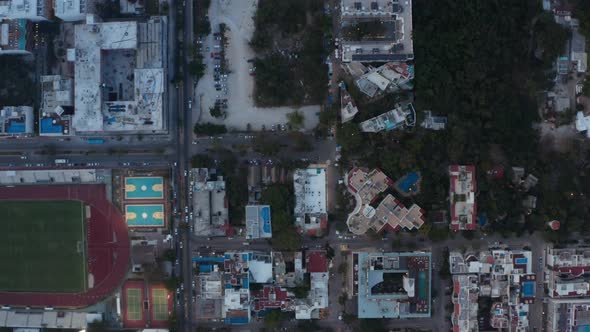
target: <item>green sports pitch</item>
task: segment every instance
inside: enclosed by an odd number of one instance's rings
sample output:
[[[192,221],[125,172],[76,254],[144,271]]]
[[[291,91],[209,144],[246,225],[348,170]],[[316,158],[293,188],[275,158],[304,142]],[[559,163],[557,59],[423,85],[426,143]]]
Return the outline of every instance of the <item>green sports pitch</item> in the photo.
[[[84,226],[84,206],[82,202],[76,201],[0,201],[0,291],[29,292],[70,293],[85,291],[86,287],[85,233]]]

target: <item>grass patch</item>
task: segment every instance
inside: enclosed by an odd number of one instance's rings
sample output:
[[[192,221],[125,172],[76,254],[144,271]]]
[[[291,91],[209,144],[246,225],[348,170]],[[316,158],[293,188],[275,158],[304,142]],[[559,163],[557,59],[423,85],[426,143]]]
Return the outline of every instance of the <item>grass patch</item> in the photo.
[[[1,215],[0,221],[0,290],[4,291],[49,292],[79,292],[85,290],[86,280],[84,214],[83,203],[76,201],[1,201],[0,206]]]

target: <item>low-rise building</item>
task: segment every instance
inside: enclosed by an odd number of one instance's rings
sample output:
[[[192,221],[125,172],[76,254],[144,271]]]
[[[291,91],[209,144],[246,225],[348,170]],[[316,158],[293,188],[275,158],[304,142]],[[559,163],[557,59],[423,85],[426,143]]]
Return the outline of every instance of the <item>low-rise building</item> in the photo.
[[[451,220],[450,227],[453,231],[468,230],[474,230],[477,228],[476,219],[477,208],[475,195],[477,188],[475,166],[469,165],[452,165],[449,167],[450,185],[450,198]]]
[[[224,179],[215,175],[210,174],[209,170],[205,168],[191,169],[191,189],[193,193],[193,214],[194,234],[198,236],[205,236],[209,237],[226,236],[229,230],[228,203]]]
[[[340,85],[341,99],[341,120],[343,124],[353,119],[358,112],[358,108],[355,102],[347,91],[345,83],[341,81]]]
[[[528,316],[529,306],[534,301],[536,284],[536,276],[532,270],[532,252],[527,250],[515,250],[494,249],[477,253],[464,253],[453,251],[449,253],[449,268],[453,278],[453,298],[454,310],[452,318],[453,330],[459,332],[467,332],[478,331],[478,313],[478,297],[490,297],[493,301],[489,321],[492,328],[523,332],[528,330],[529,326]]]
[[[41,88],[41,103],[40,110],[39,133],[42,136],[59,136],[71,134],[70,126],[71,122],[71,118],[74,112],[74,100],[73,95],[74,93],[73,80],[59,75],[40,76]]]
[[[295,224],[300,234],[305,234],[319,236],[327,229],[327,190],[326,165],[311,165],[306,169],[297,169],[294,171],[293,178],[295,198],[295,206],[294,210]]]
[[[249,205],[245,207],[246,211],[245,213],[246,219],[246,239],[272,238],[271,212],[269,205]]]
[[[478,305],[479,289],[478,276],[474,275],[453,275],[453,286],[452,301],[454,308],[451,321],[454,328],[454,332],[475,332],[479,331],[478,324]]]
[[[424,114],[424,118],[420,126],[426,129],[437,130],[441,130],[445,129],[447,122],[447,117],[445,116],[433,116],[431,111],[424,111],[423,114]]]
[[[33,47],[33,42],[31,33],[32,27],[32,23],[24,19],[12,19],[14,20],[4,19],[4,21],[0,15],[0,55],[8,55],[12,54],[17,55],[24,55],[31,54]]]
[[[360,127],[363,132],[375,133],[383,131],[388,131],[405,127],[403,126],[412,127],[415,125],[416,117],[415,109],[411,103],[404,106],[400,106],[392,110],[367,120],[360,123]]]
[[[401,90],[408,90],[412,88],[411,81],[414,77],[414,70],[413,66],[402,62],[389,62],[377,68],[372,68],[366,73],[359,77],[355,82],[360,91],[370,97],[374,97],[378,93],[389,93]]]
[[[423,216],[424,212],[417,204],[413,204],[410,208],[406,208],[402,203],[389,193],[376,207],[372,206],[377,196],[388,189],[392,182],[382,171],[376,169],[369,172],[360,168],[353,168],[345,177],[348,190],[351,194],[355,196],[356,204],[355,209],[348,215],[347,224],[352,233],[360,235],[365,233],[370,229],[379,232],[386,227],[394,231],[402,229],[412,230],[420,228],[425,221]]]
[[[35,22],[44,21],[53,19],[53,0],[0,0],[0,19],[4,18],[13,19],[23,19]]]
[[[590,248],[586,247],[557,249],[549,247],[546,251],[546,278],[549,297],[556,298],[581,298],[590,297]]]
[[[431,317],[431,253],[427,252],[352,252],[352,281],[353,295],[358,296],[358,318],[362,319],[369,318],[418,318]]]
[[[29,106],[4,106],[0,111],[0,135],[5,136],[26,136],[34,134],[34,119],[33,108]]]
[[[329,282],[328,261],[326,251],[322,250],[313,250],[304,252],[305,258],[305,272],[309,273],[310,283],[310,290],[306,299],[297,299],[295,307],[295,315],[296,319],[320,319],[324,317],[324,312],[329,308],[329,298],[328,294]]]
[[[341,0],[340,10],[341,14],[342,58],[343,62],[357,61],[362,62],[375,62],[404,61],[413,59],[412,22],[412,1],[403,2],[386,0]],[[359,31],[364,32],[359,35]]]

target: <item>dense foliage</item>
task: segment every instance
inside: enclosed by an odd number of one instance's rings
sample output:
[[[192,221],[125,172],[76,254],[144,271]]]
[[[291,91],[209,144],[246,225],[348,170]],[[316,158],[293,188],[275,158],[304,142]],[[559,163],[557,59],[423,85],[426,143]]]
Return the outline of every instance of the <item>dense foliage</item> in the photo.
[[[255,31],[250,44],[257,53],[257,58],[254,62],[255,72],[255,102],[261,106],[275,106],[313,104],[321,103],[325,97],[328,80],[327,67],[324,62],[328,52],[324,46],[324,27],[329,19],[323,14],[321,1],[309,0],[284,0],[278,1],[264,0],[259,2],[255,20]]]
[[[544,150],[539,144],[539,134],[534,125],[538,120],[535,95],[551,86],[551,62],[564,48],[568,32],[553,21],[551,15],[543,14],[538,1],[532,0],[479,1],[463,0],[415,0],[414,15],[415,87],[415,104],[417,110],[432,110],[435,114],[448,116],[447,130],[436,132],[417,128],[370,135],[358,133],[358,122],[392,108],[399,99],[407,99],[402,95],[391,95],[374,102],[366,100],[352,84],[346,84],[361,111],[354,122],[345,124],[340,128],[337,138],[344,153],[355,155],[361,164],[380,168],[394,180],[411,170],[420,170],[422,175],[421,193],[413,198],[403,199],[409,203],[416,202],[427,210],[446,208],[448,192],[448,164],[476,164],[478,171],[478,211],[487,213],[491,223],[490,230],[499,230],[506,234],[543,229],[545,222],[554,218],[569,222],[570,226],[581,225],[584,198],[571,195],[572,187],[582,191],[579,163],[566,160],[567,156]],[[521,166],[540,178],[539,184],[533,191],[526,193],[513,186],[508,179],[511,166]],[[527,216],[521,202],[529,193],[538,197],[537,210]],[[486,172],[501,164],[507,171],[504,179],[494,180]],[[555,158],[569,161],[569,167],[558,165]],[[419,111],[417,124],[421,123],[421,115]]]
[[[272,224],[273,236],[271,243],[274,249],[293,251],[300,249],[301,237],[297,232],[294,223],[293,211],[294,205],[294,197],[291,184],[276,184],[267,187],[262,191],[260,200],[262,204],[267,204],[271,206]]]

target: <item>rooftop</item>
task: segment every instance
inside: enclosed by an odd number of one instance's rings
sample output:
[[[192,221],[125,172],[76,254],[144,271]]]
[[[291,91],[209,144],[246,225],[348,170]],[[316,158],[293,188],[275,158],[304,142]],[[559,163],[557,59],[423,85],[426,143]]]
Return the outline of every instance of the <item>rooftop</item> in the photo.
[[[400,106],[390,111],[377,116],[360,123],[361,131],[374,133],[382,131],[388,131],[400,128],[404,126],[414,126],[415,124],[416,114],[413,105],[410,103],[403,106]]]
[[[270,205],[249,205],[245,207],[246,213],[245,212],[246,220],[246,239],[272,238],[271,215]]]
[[[450,228],[455,231],[464,230],[475,230],[477,226],[476,221],[476,203],[475,194],[477,190],[476,183],[476,179],[475,166],[453,165],[449,167],[450,183],[451,221]]]
[[[6,135],[17,136],[30,135],[34,134],[34,117],[33,108],[29,106],[6,106],[0,110],[0,135]]]
[[[40,76],[41,86],[40,127],[40,135],[47,135],[51,136],[68,135],[72,132],[70,130],[71,116],[74,111],[74,104],[73,95],[74,91],[73,84],[73,80],[59,75]]]
[[[410,0],[402,2],[387,0],[360,1],[356,0],[341,0],[341,24],[344,28],[366,24],[370,22],[381,24],[385,33],[381,34],[364,36],[359,40],[349,37],[343,39],[342,46],[342,62],[348,62],[352,61],[367,62],[404,61],[413,59],[412,22],[412,4]]]
[[[340,84],[341,98],[341,115],[342,123],[348,122],[348,121],[352,120],[359,110],[351,96],[348,92],[344,83],[343,82]]]
[[[0,54],[27,54],[31,52],[33,48],[32,39],[30,36],[31,30],[31,23],[24,19],[4,20],[0,16]]]
[[[358,268],[358,318],[409,318],[430,317],[431,281],[431,254],[427,252],[411,252],[399,253],[395,252],[383,253],[360,252],[352,254],[356,257]],[[357,269],[357,265],[352,268]]]
[[[124,131],[158,131],[163,129],[163,102],[165,86],[165,75],[163,67],[163,57],[166,34],[163,28],[163,18],[157,17],[141,23],[136,21],[95,23],[90,20],[85,24],[75,25],[75,85],[75,105],[76,109],[73,121],[73,127],[77,132]]]
[[[294,182],[295,204],[294,213],[296,220],[296,225],[301,232],[312,233],[316,233],[327,227],[327,193],[326,188],[327,184],[326,177],[326,167],[323,165],[311,165],[306,169],[296,169],[293,176]]]
[[[218,177],[210,178],[208,169],[204,168],[200,168],[191,170],[191,179],[195,179],[191,182],[193,193],[193,209],[194,215],[193,219],[195,236],[226,236],[229,227],[228,210],[228,203],[225,185],[224,177]]]

